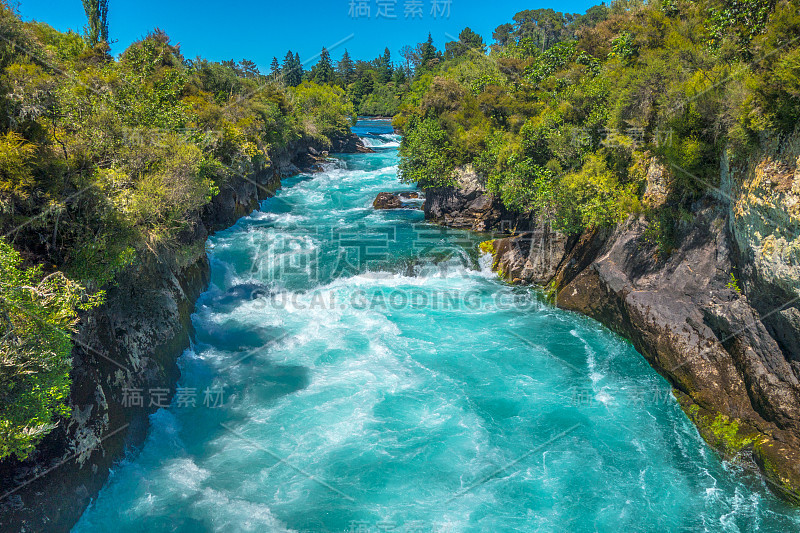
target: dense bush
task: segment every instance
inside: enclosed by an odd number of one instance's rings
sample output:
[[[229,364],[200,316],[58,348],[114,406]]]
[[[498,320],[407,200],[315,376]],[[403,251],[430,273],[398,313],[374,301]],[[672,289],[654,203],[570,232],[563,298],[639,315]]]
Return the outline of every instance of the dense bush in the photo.
[[[0,3],[0,165],[0,234],[10,237],[0,243],[0,456],[25,457],[66,411],[69,388],[71,337],[77,310],[92,307],[102,299],[103,290],[136,261],[159,260],[179,264],[194,251],[190,238],[204,208],[234,175],[249,175],[267,169],[272,151],[304,136],[324,141],[347,133],[354,117],[353,105],[343,88],[307,81],[298,87],[288,87],[280,80],[260,75],[252,62],[187,61],[163,31],[156,29],[113,60],[101,31],[92,46],[76,33],[61,33],[42,23],[23,23],[12,9]],[[22,256],[29,263],[46,264],[47,277],[41,267],[23,267]]]
[[[312,134],[326,138],[346,135],[349,131],[350,126],[355,125],[356,117],[352,103],[346,97],[345,91],[339,87],[322,86],[311,83],[303,83],[291,93],[295,108],[309,121],[303,124],[305,130]]]
[[[414,125],[410,130],[400,149],[402,158],[399,168],[401,178],[404,182],[413,183],[418,183],[423,187],[442,187],[454,184],[454,167],[452,149],[446,133],[435,119],[427,118]]]
[[[0,339],[0,459],[13,455],[23,460],[34,448],[41,438],[54,427],[58,417],[70,414],[66,403],[70,388],[69,373],[71,369],[71,334],[77,321],[76,309],[88,309],[100,303],[102,295],[88,296],[82,287],[58,272],[43,277],[41,268],[23,268],[21,257],[4,239],[0,237],[0,319],[3,335]]]
[[[514,22],[498,27],[490,54],[449,55],[444,61],[418,72],[394,122],[405,135],[401,149],[403,176],[425,187],[439,184],[443,170],[472,163],[508,208],[537,215],[570,232],[612,224],[640,209],[639,196],[643,191],[641,162],[657,156],[675,177],[670,209],[680,210],[719,184],[719,160],[726,149],[735,157],[745,156],[767,138],[793,133],[800,115],[800,12],[791,0],[671,0],[659,3],[620,0],[590,9],[585,15],[560,14],[552,10],[528,10],[515,15]],[[439,147],[435,160],[415,152],[425,147]]]

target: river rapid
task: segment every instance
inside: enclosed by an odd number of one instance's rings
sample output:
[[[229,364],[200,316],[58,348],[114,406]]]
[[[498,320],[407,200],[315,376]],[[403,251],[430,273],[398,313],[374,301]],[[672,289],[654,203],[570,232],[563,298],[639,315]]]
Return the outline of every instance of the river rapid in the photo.
[[[398,138],[386,121],[362,120],[354,129],[376,153],[338,156],[320,173],[284,179],[283,188],[257,211],[207,241],[213,280],[194,313],[195,343],[180,359],[181,377],[173,402],[154,413],[146,443],[119,465],[73,531],[156,532],[241,531],[378,532],[633,531],[800,531],[800,512],[778,500],[744,465],[723,462],[702,440],[671,394],[670,387],[626,341],[589,319],[548,306],[534,289],[507,286],[492,273],[477,247],[483,236],[427,224],[419,209],[374,210],[371,203],[380,191],[413,191],[398,180]]]

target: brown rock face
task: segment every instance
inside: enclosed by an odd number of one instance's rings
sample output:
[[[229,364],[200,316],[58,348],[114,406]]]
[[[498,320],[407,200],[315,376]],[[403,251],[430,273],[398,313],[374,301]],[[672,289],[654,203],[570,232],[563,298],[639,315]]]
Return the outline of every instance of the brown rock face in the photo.
[[[378,210],[387,209],[420,209],[421,205],[420,194],[412,191],[404,191],[396,193],[383,192],[379,193],[373,203],[373,208]]]
[[[565,235],[552,231],[547,224],[543,224],[528,232],[523,232],[518,235],[494,241],[494,247],[497,270],[502,273],[506,280],[513,283],[529,283],[546,286],[554,279],[569,247],[574,244],[575,238],[569,238]]]
[[[588,268],[562,271],[557,301],[560,307],[587,314],[628,338],[654,367],[671,382],[682,405],[706,439],[725,453],[751,451],[777,490],[790,500],[800,501],[800,382],[776,340],[769,333],[747,298],[729,285],[732,254],[719,211],[710,208],[701,213],[687,231],[680,246],[664,264],[655,263],[642,245],[644,224],[636,219],[621,227],[600,247]],[[736,438],[747,442],[741,451],[733,448],[709,427],[718,420],[735,420],[739,426]]]
[[[559,307],[586,314],[627,338],[658,372],[671,382],[676,399],[710,445],[726,455],[751,454],[779,495],[800,505],[800,311],[797,300],[800,289],[800,267],[794,267],[792,243],[800,238],[786,229],[797,227],[794,208],[800,204],[800,165],[796,165],[800,142],[783,165],[754,161],[744,177],[723,173],[724,190],[695,205],[692,221],[676,221],[676,247],[667,258],[659,257],[646,233],[647,221],[635,216],[615,228],[568,237],[509,212],[480,186],[480,179],[462,171],[458,188],[429,190],[425,211],[428,218],[453,227],[512,232],[510,237],[495,240],[482,248],[493,252],[495,268],[507,281],[547,286]],[[658,207],[668,201],[672,180],[663,166],[649,165],[645,203]]]
[[[395,194],[386,192],[380,192],[372,204],[375,209],[396,209],[404,207],[399,196]]]
[[[680,246],[663,262],[659,262],[644,238],[646,223],[634,217],[611,232],[588,232],[578,238],[568,238],[545,228],[492,242],[496,270],[509,281],[557,287],[556,302],[559,307],[588,315],[632,341],[637,350],[673,385],[676,397],[709,443],[725,454],[751,453],[777,491],[787,499],[800,503],[800,379],[780,345],[764,325],[762,318],[747,297],[728,284],[734,268],[730,241],[726,235],[723,209],[709,207],[697,214],[695,221],[684,228]],[[712,429],[712,424],[721,420],[739,425],[734,444]]]

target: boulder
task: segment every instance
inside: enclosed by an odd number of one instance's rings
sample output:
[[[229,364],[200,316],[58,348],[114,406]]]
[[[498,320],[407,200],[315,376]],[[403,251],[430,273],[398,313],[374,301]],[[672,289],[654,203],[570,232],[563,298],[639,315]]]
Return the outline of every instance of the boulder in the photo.
[[[409,191],[404,191],[395,193],[385,192],[380,192],[373,203],[374,209],[398,209],[402,208],[409,209],[421,209],[423,199],[419,192]]]
[[[399,196],[395,194],[386,192],[380,192],[376,198],[373,203],[373,207],[378,210],[383,209],[396,209],[404,207]]]

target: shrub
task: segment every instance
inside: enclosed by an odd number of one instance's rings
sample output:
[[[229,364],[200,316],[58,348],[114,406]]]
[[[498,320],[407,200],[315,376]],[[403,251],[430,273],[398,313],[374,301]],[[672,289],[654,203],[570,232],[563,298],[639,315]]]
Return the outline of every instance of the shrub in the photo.
[[[71,367],[71,335],[77,322],[76,309],[89,309],[101,303],[102,295],[88,296],[80,285],[58,272],[43,277],[41,268],[23,268],[21,257],[4,239],[0,238],[0,322],[5,333],[0,341],[0,459],[13,455],[23,460],[47,432],[57,425],[59,418],[69,414],[67,403],[70,387],[69,374]]]
[[[406,183],[415,183],[424,188],[449,186],[455,183],[455,166],[454,153],[446,132],[435,118],[430,117],[413,123],[406,129],[401,145],[400,152],[402,159],[399,167],[401,180]]]
[[[325,85],[318,85],[312,82],[305,82],[293,90],[290,94],[297,114],[306,117],[311,121],[307,124],[307,130],[312,134],[323,137],[332,137],[344,135],[349,132],[349,127],[355,123],[356,117],[352,103],[347,97],[345,92],[342,88]]]

